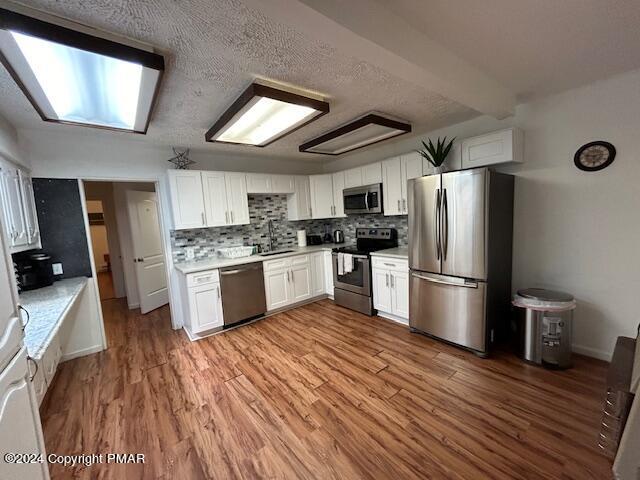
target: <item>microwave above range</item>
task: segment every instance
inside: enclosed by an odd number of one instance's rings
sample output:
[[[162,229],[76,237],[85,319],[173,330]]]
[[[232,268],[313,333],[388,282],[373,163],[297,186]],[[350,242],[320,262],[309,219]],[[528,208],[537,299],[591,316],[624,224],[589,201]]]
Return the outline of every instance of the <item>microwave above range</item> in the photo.
[[[373,213],[383,213],[382,194],[382,184],[379,183],[370,185],[345,189],[343,190],[344,206],[344,211],[346,215]]]

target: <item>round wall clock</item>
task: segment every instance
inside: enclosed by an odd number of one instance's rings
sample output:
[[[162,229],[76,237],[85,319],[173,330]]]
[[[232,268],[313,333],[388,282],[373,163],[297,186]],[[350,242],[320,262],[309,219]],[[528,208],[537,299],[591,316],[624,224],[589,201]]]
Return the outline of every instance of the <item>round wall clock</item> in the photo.
[[[616,154],[616,149],[611,143],[604,141],[594,141],[584,145],[577,150],[574,156],[574,162],[576,167],[584,171],[592,172],[601,170],[609,166],[614,161]]]

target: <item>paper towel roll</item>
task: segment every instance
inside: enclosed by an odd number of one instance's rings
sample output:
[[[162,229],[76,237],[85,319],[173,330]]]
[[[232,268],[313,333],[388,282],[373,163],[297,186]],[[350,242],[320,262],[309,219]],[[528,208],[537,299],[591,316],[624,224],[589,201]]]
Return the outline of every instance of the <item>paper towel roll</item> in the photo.
[[[306,230],[299,230],[297,231],[298,245],[299,247],[303,247],[307,246],[307,243]]]

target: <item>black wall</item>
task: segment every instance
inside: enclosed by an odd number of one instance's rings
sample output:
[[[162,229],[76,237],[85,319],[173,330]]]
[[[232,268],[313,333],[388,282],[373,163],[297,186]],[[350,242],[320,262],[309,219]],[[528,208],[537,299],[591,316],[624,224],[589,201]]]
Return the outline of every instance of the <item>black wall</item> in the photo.
[[[77,180],[34,178],[33,185],[42,244],[42,251],[51,255],[53,263],[62,263],[63,273],[59,278],[67,278],[81,276],[91,277],[91,266],[82,211],[82,204]]]

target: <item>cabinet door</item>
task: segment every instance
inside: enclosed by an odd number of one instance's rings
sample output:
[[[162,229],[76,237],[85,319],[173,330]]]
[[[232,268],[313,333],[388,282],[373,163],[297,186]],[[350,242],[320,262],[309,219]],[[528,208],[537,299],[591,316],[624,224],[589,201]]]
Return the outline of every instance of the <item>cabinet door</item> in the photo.
[[[219,327],[223,325],[223,320],[221,306],[220,283],[214,283],[188,288],[189,306],[193,332],[197,333]]]
[[[345,188],[358,187],[364,185],[363,183],[362,168],[358,167],[353,169],[347,170],[344,172],[345,184]]]
[[[389,271],[381,269],[372,269],[373,297],[374,308],[383,312],[392,313],[392,300],[390,282],[390,275]]]
[[[225,173],[226,182],[227,202],[230,214],[231,220],[230,224],[237,225],[250,223],[248,204],[248,198],[246,182],[246,175],[242,173]]]
[[[403,214],[407,214],[408,203],[407,196],[407,181],[411,179],[418,178],[422,176],[423,167],[422,162],[422,157],[416,152],[404,155],[401,157],[402,177],[402,194],[401,209]]]
[[[11,259],[9,254],[4,235],[0,235],[0,372],[5,367],[20,348],[23,338],[22,323],[19,317],[17,307],[17,292]],[[5,220],[0,217],[0,223]]]
[[[345,179],[344,172],[340,172],[332,174],[333,201],[333,217],[346,217],[344,210],[344,200],[343,191],[345,187]]]
[[[287,194],[294,193],[295,189],[294,181],[294,177],[290,175],[272,175],[271,180],[272,192],[279,194]]]
[[[23,171],[19,170],[21,197],[27,235],[27,244],[36,246],[39,242],[39,231],[35,200],[34,196],[32,180],[30,175]]]
[[[247,192],[260,194],[269,193],[273,193],[271,175],[267,174],[257,174],[250,173],[246,174]]]
[[[16,452],[46,456],[37,402],[29,378],[26,356],[26,348],[23,348],[14,358],[7,368],[0,375],[0,404],[3,408],[0,412],[0,440],[0,452]],[[47,462],[37,463],[14,463],[0,462],[0,478],[40,480],[49,478]]]
[[[311,209],[311,215],[313,219],[324,218],[329,218],[333,216],[332,212],[333,208],[333,197],[332,174],[324,174],[322,175],[313,175],[309,177],[310,183]]]
[[[200,171],[176,170],[168,171],[169,185],[175,229],[201,228],[206,226],[202,179]]]
[[[312,295],[317,296],[322,295],[326,293],[326,284],[324,267],[324,252],[318,252],[310,255],[311,263],[312,289]]]
[[[301,265],[292,265],[290,272],[290,280],[289,284],[290,290],[290,300],[292,303],[302,301],[312,297],[311,293],[312,283],[310,267],[309,263]]]
[[[392,286],[391,292],[392,294],[392,309],[391,313],[400,317],[407,319],[409,315],[409,281],[408,272],[403,272],[393,271],[389,273]]]
[[[402,178],[401,157],[395,157],[382,162],[383,178],[383,191],[384,215],[401,215],[403,211],[402,208],[403,193],[402,186]]]
[[[372,164],[366,165],[362,167],[362,179],[363,185],[377,184],[382,182],[382,177],[381,162],[377,162]]]
[[[324,271],[325,283],[325,287],[327,295],[332,296],[334,295],[333,275],[333,271],[332,252],[326,250],[323,254]]]
[[[227,192],[226,181],[224,172],[202,172],[202,181],[206,216],[206,226],[213,227],[226,225],[230,223],[230,217],[229,208],[227,202]]]
[[[309,177],[305,176],[296,176],[294,179],[294,194],[288,197],[288,220],[303,220],[311,218],[310,187],[309,186]]]
[[[7,169],[3,175],[3,190],[5,190],[5,194],[9,219],[12,229],[12,234],[10,237],[10,247],[20,247],[28,244],[28,236],[26,223],[24,215],[24,210],[22,204],[22,197],[20,185],[20,178],[17,169]]]
[[[289,280],[290,276],[288,268],[287,269],[283,269],[268,271],[264,272],[267,307],[268,312],[285,306],[290,303],[289,298]]]
[[[514,128],[504,130],[495,132],[466,139],[462,141],[461,154],[461,164],[463,169],[465,169],[510,162],[523,162],[523,152],[522,131]]]

